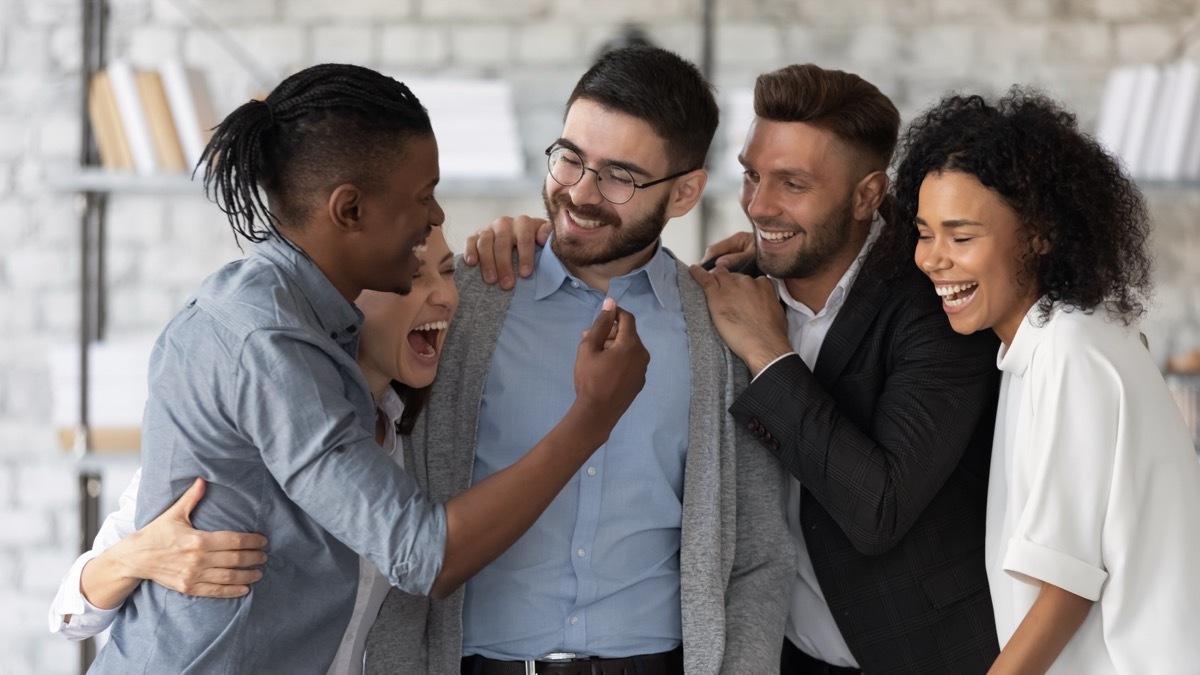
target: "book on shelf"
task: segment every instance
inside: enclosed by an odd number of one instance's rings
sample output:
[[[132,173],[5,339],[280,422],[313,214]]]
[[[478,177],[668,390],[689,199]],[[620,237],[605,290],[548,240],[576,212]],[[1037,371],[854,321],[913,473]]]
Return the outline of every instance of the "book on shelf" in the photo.
[[[169,59],[162,64],[160,71],[164,89],[183,151],[187,171],[191,171],[196,167],[217,123],[208,90],[199,71],[186,67],[179,59]]]
[[[168,61],[159,69],[136,70],[127,62],[118,60],[93,75],[88,92],[88,112],[103,168],[112,171],[133,171],[140,175],[187,172],[197,164],[215,124],[215,117],[207,89],[199,73],[185,67],[177,60]]]
[[[133,169],[133,161],[107,71],[99,71],[94,74],[89,85],[88,102],[89,117],[102,165],[107,171],[129,171]]]
[[[146,175],[155,173],[158,169],[153,142],[144,106],[139,93],[134,69],[127,61],[115,60],[107,66],[107,71],[121,119],[133,158],[135,171],[139,174]]]
[[[180,138],[175,125],[160,73],[156,71],[143,71],[136,74],[136,82],[143,106],[152,141],[156,159],[161,170],[168,172],[184,172],[187,166]]]

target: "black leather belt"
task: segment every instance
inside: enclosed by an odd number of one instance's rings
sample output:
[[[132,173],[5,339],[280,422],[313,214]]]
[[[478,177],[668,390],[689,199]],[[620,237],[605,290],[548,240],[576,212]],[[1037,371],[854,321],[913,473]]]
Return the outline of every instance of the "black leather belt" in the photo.
[[[461,675],[683,675],[683,659],[682,646],[668,652],[619,658],[601,658],[595,657],[574,659],[567,657],[561,660],[509,661],[496,660],[476,655],[464,657],[461,662]]]

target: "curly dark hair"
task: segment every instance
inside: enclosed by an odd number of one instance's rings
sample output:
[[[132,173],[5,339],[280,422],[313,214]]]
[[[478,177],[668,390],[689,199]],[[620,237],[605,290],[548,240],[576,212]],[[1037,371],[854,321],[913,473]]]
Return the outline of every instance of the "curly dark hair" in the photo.
[[[1078,130],[1075,116],[1038,91],[1015,87],[993,104],[979,96],[949,95],[912,122],[901,141],[901,157],[896,174],[894,213],[875,247],[886,268],[912,264],[917,235],[915,224],[920,186],[928,174],[949,171],[969,174],[1000,196],[1024,224],[1029,242],[1036,237],[1049,244],[1049,251],[1037,256],[1031,246],[1026,267],[1042,297],[1037,305],[1043,322],[1057,302],[1088,312],[1103,304],[1111,316],[1128,324],[1143,314],[1152,289],[1148,243],[1150,225],[1142,195],[1116,159],[1107,153],[1094,139]]]

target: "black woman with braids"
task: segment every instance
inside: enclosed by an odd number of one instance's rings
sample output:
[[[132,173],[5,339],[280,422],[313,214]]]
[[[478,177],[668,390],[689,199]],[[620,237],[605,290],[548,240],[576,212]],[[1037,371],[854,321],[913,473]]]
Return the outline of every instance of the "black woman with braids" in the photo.
[[[81,580],[80,590],[93,605],[120,606],[109,641],[91,669],[100,673],[327,673],[351,622],[371,621],[353,610],[363,561],[382,572],[388,583],[411,593],[444,597],[507,548],[526,530],[597,447],[641,389],[648,357],[637,336],[633,318],[609,300],[580,344],[575,365],[576,400],[558,425],[515,464],[443,503],[429,501],[396,459],[381,451],[375,391],[380,372],[393,379],[431,379],[430,361],[441,344],[442,321],[427,321],[402,332],[377,317],[388,296],[410,295],[427,241],[444,216],[433,193],[438,179],[437,146],[427,114],[406,86],[371,70],[348,65],[320,65],[288,77],[265,100],[245,103],[220,123],[204,155],[206,188],[229,218],[236,235],[256,244],[248,256],[211,275],[167,326],[152,351],[135,524],[145,532],[166,515],[223,538],[226,554],[202,561],[225,572],[206,582],[232,588],[197,597],[128,576],[130,567],[109,568],[109,579]],[[365,352],[371,340],[392,340],[380,365],[358,355],[360,338]],[[440,276],[448,263],[439,233],[429,242],[441,257],[421,275]],[[406,359],[401,341],[414,350],[420,373],[387,361]],[[178,555],[174,563],[195,563],[195,552]]]
[[[1200,628],[1200,578],[1194,568],[1200,556],[1200,471],[1185,424],[1136,328],[1150,290],[1149,223],[1141,195],[1115,159],[1077,129],[1074,116],[1040,94],[1015,89],[994,104],[978,96],[948,96],[910,125],[897,175],[898,226],[877,244],[899,256],[915,250],[915,262],[929,277],[953,329],[963,335],[991,329],[1002,341],[997,361],[1002,377],[989,483],[985,557],[1001,652],[990,673],[1196,673]]]

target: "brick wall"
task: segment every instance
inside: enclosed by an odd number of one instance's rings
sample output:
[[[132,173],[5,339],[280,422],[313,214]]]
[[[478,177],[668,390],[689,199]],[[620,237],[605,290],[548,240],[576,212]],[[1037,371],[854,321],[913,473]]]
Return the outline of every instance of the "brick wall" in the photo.
[[[78,551],[73,461],[58,450],[51,426],[47,345],[76,339],[78,253],[74,196],[46,191],[42,176],[71,164],[78,154],[79,0],[0,0],[0,599],[0,673],[70,673],[77,665],[77,648],[45,633],[45,612],[58,578]],[[351,61],[397,73],[496,76],[511,80],[527,164],[536,173],[546,141],[557,136],[565,96],[596,50],[627,21],[638,21],[657,42],[696,60],[700,53],[700,0],[611,0],[600,4],[561,0],[112,0],[111,52],[149,67],[174,54],[205,70],[223,112],[265,87],[188,19],[187,6],[196,5],[227,28],[276,80],[294,69],[321,61]],[[751,0],[718,1],[715,82],[723,92],[750,85],[756,73],[792,62],[811,61],[860,73],[893,97],[906,119],[949,87],[997,93],[1016,81],[1040,85],[1077,110],[1086,126],[1092,123],[1106,72],[1112,65],[1158,60],[1197,10],[1192,0]],[[196,197],[113,196],[109,216],[110,336],[158,331],[204,274],[239,254],[217,209]],[[1194,223],[1200,191],[1155,188],[1149,194],[1157,226],[1159,300],[1144,327],[1157,357],[1200,345],[1200,230]],[[540,211],[540,200],[534,194],[498,199],[447,199],[448,227],[456,240],[499,213]],[[694,216],[669,227],[669,243],[686,259],[695,259],[701,247]],[[713,233],[737,230],[744,222],[727,184],[714,209]]]

